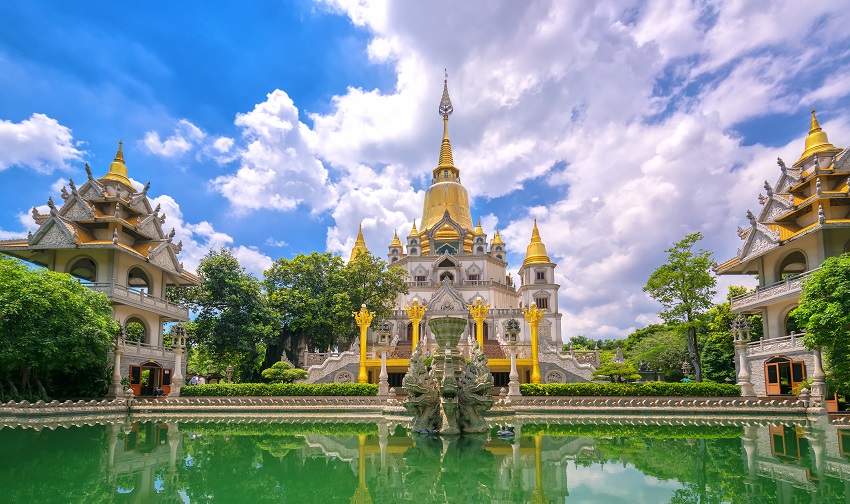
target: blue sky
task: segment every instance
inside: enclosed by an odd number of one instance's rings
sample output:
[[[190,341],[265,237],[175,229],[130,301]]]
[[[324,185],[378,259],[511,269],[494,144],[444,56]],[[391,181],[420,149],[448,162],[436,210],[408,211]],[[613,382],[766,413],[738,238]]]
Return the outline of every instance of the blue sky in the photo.
[[[33,227],[29,209],[55,197],[69,178],[84,181],[84,161],[102,176],[122,138],[131,179],[152,182],[150,194],[160,203],[185,246],[182,258],[190,268],[211,248],[232,246],[245,267],[259,274],[273,259],[319,249],[347,255],[361,221],[369,248],[383,255],[395,229],[404,235],[421,215],[423,192],[436,160],[443,126],[437,112],[445,67],[455,111],[449,127],[457,165],[471,196],[473,218],[480,217],[488,234],[498,226],[508,244],[511,271],[521,264],[535,216],[558,272],[565,335],[622,336],[655,320],[657,305],[640,291],[650,273],[664,260],[664,250],[690,232],[701,231],[718,262],[733,256],[740,244],[735,232],[749,208],[755,210],[764,179],[777,179],[776,156],[792,163],[800,154],[813,106],[834,145],[850,145],[849,2],[823,2],[689,1],[560,3],[556,2],[408,2],[305,0],[285,2],[162,2],[108,5],[94,2],[3,2],[0,6],[0,238],[23,236]],[[722,278],[718,291],[748,280]]]

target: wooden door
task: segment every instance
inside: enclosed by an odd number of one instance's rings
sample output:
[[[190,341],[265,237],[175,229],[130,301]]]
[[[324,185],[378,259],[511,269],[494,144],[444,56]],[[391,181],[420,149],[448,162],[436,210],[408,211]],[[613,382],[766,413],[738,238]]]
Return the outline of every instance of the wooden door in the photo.
[[[780,383],[779,363],[767,363],[765,367],[766,391],[767,395],[777,395],[781,394]]]

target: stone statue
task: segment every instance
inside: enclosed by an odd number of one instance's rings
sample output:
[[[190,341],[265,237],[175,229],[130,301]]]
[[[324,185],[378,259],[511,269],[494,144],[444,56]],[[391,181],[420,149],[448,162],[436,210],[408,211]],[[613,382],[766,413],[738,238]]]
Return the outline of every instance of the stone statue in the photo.
[[[489,393],[494,384],[494,380],[488,366],[488,359],[480,347],[476,346],[473,352],[471,361],[467,366],[459,381],[459,387],[458,395],[460,412],[459,417],[460,429],[464,432],[478,433],[487,431],[489,427],[483,417],[484,413],[492,407],[494,402]]]
[[[408,394],[403,406],[414,416],[410,427],[414,432],[438,430],[442,425],[440,414],[439,397],[437,391],[437,384],[432,372],[425,365],[422,356],[421,346],[417,346],[409,361],[409,369],[403,380],[402,387]]]

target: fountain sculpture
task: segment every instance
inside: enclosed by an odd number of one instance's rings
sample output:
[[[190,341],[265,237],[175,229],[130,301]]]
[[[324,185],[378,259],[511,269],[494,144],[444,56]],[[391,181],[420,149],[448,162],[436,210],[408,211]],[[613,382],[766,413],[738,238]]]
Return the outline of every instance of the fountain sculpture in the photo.
[[[447,317],[431,319],[429,324],[439,345],[429,370],[424,361],[421,346],[417,346],[410,359],[408,371],[403,381],[403,388],[409,394],[403,405],[414,417],[409,428],[416,432],[438,432],[442,434],[478,433],[486,432],[489,428],[482,415],[493,406],[493,399],[489,394],[493,384],[493,378],[488,367],[488,360],[480,346],[476,346],[468,364],[457,349],[458,341],[467,324],[466,319]]]

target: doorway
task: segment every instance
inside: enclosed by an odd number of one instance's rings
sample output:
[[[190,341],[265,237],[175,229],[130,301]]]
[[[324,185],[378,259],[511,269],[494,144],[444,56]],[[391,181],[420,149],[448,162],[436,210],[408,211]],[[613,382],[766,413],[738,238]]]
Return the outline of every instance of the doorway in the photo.
[[[172,369],[168,368],[164,368],[158,363],[152,360],[141,364],[130,366],[130,387],[136,396],[152,396],[158,388],[162,388],[165,395],[170,392]]]
[[[767,395],[791,395],[794,388],[805,380],[806,376],[805,363],[802,361],[793,361],[785,357],[775,357],[765,362],[765,371],[766,389]]]

